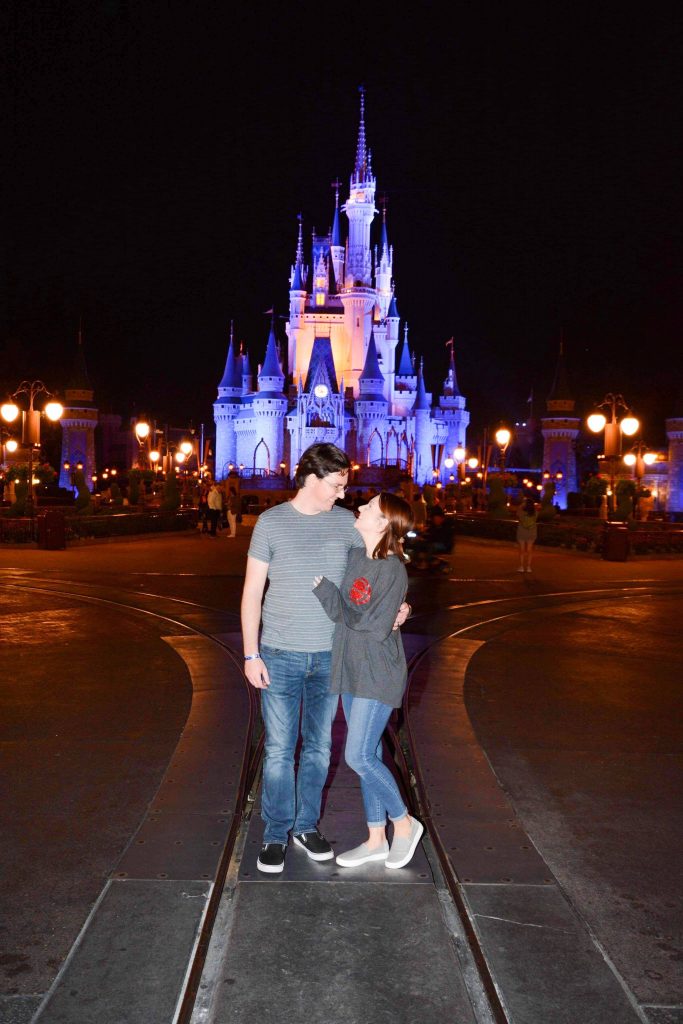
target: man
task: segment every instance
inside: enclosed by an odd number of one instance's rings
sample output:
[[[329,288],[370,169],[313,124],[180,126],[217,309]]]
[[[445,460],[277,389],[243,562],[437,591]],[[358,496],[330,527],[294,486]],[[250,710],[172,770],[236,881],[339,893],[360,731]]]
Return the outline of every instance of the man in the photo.
[[[262,794],[262,815],[265,825],[263,844],[256,866],[264,873],[282,872],[290,829],[295,843],[317,862],[332,859],[333,849],[317,827],[331,750],[331,728],[339,697],[330,693],[331,650],[334,626],[313,594],[313,577],[323,575],[338,585],[344,576],[349,548],[364,544],[354,525],[354,515],[334,503],[345,494],[350,463],[345,453],[332,444],[321,443],[310,446],[301,457],[296,474],[297,492],[294,498],[261,514],[255,526],[249,551],[241,608],[246,678],[255,687],[261,689],[261,704],[266,736]],[[302,744],[296,781],[293,764],[301,719]],[[403,624],[411,608],[403,604],[396,623]],[[267,579],[269,584],[262,611],[260,607]],[[263,623],[260,651],[258,637],[261,618]]]
[[[217,529],[223,508],[222,494],[215,481],[212,481],[208,494],[208,514],[211,526],[210,534],[213,538],[217,536]]]

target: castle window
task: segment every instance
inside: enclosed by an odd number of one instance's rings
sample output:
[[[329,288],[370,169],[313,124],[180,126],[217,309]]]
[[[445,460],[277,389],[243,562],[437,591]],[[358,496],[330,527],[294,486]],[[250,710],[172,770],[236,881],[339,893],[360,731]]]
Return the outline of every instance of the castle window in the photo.
[[[316,306],[324,306],[325,300],[325,296],[323,292],[316,292]]]

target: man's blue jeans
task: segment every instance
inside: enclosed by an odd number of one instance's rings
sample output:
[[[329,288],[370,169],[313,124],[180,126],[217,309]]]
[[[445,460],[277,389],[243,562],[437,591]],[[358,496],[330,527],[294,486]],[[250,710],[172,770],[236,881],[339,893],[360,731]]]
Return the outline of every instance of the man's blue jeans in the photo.
[[[382,827],[386,825],[387,814],[394,822],[404,817],[407,809],[392,773],[382,760],[382,735],[392,712],[393,708],[374,699],[360,697],[347,693],[342,693],[342,702],[348,727],[345,754],[346,764],[359,775],[364,806],[368,827]]]
[[[262,646],[261,653],[270,678],[270,686],[261,691],[261,706],[265,729],[265,757],[262,792],[262,816],[265,823],[264,842],[287,843],[289,830],[296,834],[314,831],[320,818],[322,791],[328,774],[331,748],[331,728],[338,704],[338,695],[330,693],[331,651],[310,653],[279,650]],[[300,726],[302,739],[298,770],[295,784],[294,761]]]

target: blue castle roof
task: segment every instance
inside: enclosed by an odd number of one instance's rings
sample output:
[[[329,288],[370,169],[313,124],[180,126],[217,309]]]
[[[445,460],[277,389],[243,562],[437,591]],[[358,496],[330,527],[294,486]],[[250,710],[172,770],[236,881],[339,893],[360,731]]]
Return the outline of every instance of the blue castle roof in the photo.
[[[374,335],[374,331],[371,331],[364,367],[359,380],[363,380],[384,382],[384,377],[379,365]]]
[[[418,375],[416,396],[413,406],[413,411],[424,410],[430,410],[430,405],[425,388],[423,374],[423,362],[421,359]]]
[[[259,376],[259,380],[264,377],[285,378],[280,364],[276,344],[274,316],[271,322],[271,326],[264,361]]]

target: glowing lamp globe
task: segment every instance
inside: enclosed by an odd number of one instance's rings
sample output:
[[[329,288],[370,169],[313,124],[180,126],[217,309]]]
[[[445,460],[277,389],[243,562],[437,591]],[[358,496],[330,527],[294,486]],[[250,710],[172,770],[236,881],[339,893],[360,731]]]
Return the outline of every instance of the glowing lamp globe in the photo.
[[[601,413],[592,413],[587,419],[588,428],[594,433],[598,433],[603,430],[606,424],[606,417]]]
[[[511,437],[511,432],[506,428],[501,428],[497,430],[495,435],[496,443],[501,447],[505,447],[509,444]]]
[[[620,428],[623,433],[628,436],[632,436],[638,431],[640,424],[638,419],[630,415],[623,418],[620,423]]]
[[[188,458],[191,453],[193,448],[192,443],[188,441],[185,441],[180,444],[180,451]]]
[[[643,456],[643,460],[646,465],[651,465],[655,463],[657,459],[657,454],[654,452],[646,452]]]
[[[629,466],[635,466],[637,459],[635,453],[627,453],[623,458],[624,463]]]
[[[186,460],[185,454],[181,451],[177,451],[174,456],[175,462],[179,465],[183,464]]]
[[[444,461],[444,463],[445,467],[449,469],[453,467],[454,463],[453,459],[449,457],[447,457]]]
[[[0,414],[6,422],[13,422],[18,416],[20,411],[17,405],[12,402],[5,402],[0,408]]]
[[[50,421],[55,422],[59,420],[63,414],[64,410],[61,403],[54,401],[50,401],[45,406],[44,410],[45,414]]]
[[[6,443],[6,448],[8,452],[12,453],[16,451],[18,447],[18,442],[13,439],[9,439]]]
[[[160,453],[158,450],[154,450],[149,453],[149,458],[152,463],[157,463],[160,458]]]
[[[140,421],[135,424],[135,433],[138,440],[140,442],[144,441],[150,434],[150,425],[144,421]]]
[[[464,460],[466,455],[466,450],[461,446],[457,446],[454,450],[453,454],[455,459],[459,462]]]
[[[467,463],[470,468],[474,470],[475,469],[476,469],[479,464],[479,460],[475,457],[470,457],[472,458],[469,458]]]

